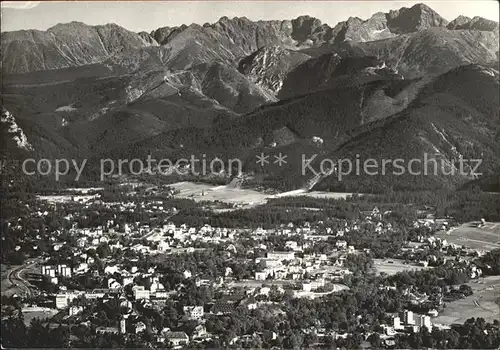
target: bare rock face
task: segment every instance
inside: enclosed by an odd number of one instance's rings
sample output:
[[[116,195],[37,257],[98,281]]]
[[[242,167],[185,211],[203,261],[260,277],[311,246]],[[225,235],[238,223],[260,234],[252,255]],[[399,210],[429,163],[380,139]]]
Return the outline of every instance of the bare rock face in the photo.
[[[239,64],[238,70],[249,78],[253,82],[269,90],[275,94],[281,90],[283,82],[289,71],[296,67],[299,64],[310,58],[307,54],[277,46],[261,48],[251,55],[241,60]]]
[[[471,18],[466,16],[461,15],[459,16],[450,22],[448,23],[447,28],[452,30],[456,29],[460,29],[464,27],[463,26],[468,24],[471,20]]]
[[[498,32],[499,28],[499,23],[491,20],[486,19],[482,17],[477,16],[471,19],[468,17],[462,16],[456,17],[456,19],[449,23],[448,28],[457,30],[460,29],[466,29],[473,30]]]
[[[497,55],[499,48],[498,33],[486,31],[470,30],[455,30],[451,31],[444,28],[430,28],[425,30],[393,37],[386,40],[367,42],[348,42],[345,48],[344,56],[373,56],[378,57],[386,62],[388,66],[392,67],[407,78],[411,78],[428,74],[439,74],[464,64],[475,63],[485,65],[490,64],[498,59]]]
[[[368,41],[379,40],[395,36],[395,34],[391,32],[387,25],[387,21],[386,14],[380,12],[375,14],[368,20],[364,21],[357,17],[350,17],[347,21],[339,23],[334,29],[335,35],[334,43],[340,43],[346,41],[364,42]]]
[[[8,110],[1,106],[0,126],[0,130],[2,137],[2,145],[3,143],[2,151],[7,151],[7,152],[15,150],[28,151],[32,151],[33,149],[24,132],[18,125],[14,117]]]
[[[152,46],[157,46],[159,45],[152,35],[146,32],[139,32],[138,34],[144,41]]]
[[[101,26],[90,26],[76,22],[57,25],[44,32],[33,30],[1,33],[3,73],[13,74],[85,65],[109,60],[118,64],[122,61],[128,69],[138,69],[144,59],[147,64],[183,70],[208,62],[217,62],[235,66],[243,59],[266,47],[279,47],[296,50],[308,48],[327,48],[347,42],[363,43],[392,38],[402,34],[408,34],[439,27],[444,27],[449,23],[426,5],[418,4],[410,8],[404,8],[386,13],[380,12],[365,20],[356,17],[352,17],[332,27],[313,17],[303,16],[290,20],[252,21],[245,17],[222,17],[216,23],[200,25],[196,24],[159,28],[149,33],[133,33],[113,24]],[[449,29],[493,30],[499,24],[478,17],[471,20],[461,19],[449,25]],[[147,50],[156,46],[157,50]]]
[[[363,20],[357,17],[350,17],[347,21],[339,23],[334,29],[334,43],[338,43],[346,41],[363,42],[374,41],[394,37],[400,34],[411,33],[435,27],[446,27],[447,21],[426,5],[418,4],[410,8],[404,8],[386,13],[379,12],[375,14],[367,20]]]
[[[410,8],[406,8],[404,7],[398,10],[390,11],[387,15],[388,25],[392,33],[401,34],[415,32],[424,29],[435,27],[446,27],[448,22],[428,6],[423,4],[417,4]]]
[[[292,31],[291,35],[293,39],[299,42],[303,42],[306,40],[310,39],[312,34],[316,32],[319,27],[320,29],[322,24],[320,20],[316,18],[308,16],[301,16],[291,21],[292,27]]]
[[[352,21],[353,25],[350,26],[346,32],[346,40],[357,41],[361,42],[379,40],[391,37],[395,35],[395,34],[391,32],[387,24],[387,18],[386,14],[382,13],[376,13],[369,19],[367,21],[359,22]]]
[[[150,35],[155,39],[155,41],[162,45],[166,43],[170,40],[177,34],[185,30],[187,28],[186,24],[178,27],[165,27],[159,28],[153,31],[152,31]]]

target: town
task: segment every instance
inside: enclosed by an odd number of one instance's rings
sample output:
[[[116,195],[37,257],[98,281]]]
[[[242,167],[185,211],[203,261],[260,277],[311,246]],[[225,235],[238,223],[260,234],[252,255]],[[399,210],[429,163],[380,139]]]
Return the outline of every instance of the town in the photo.
[[[473,296],[473,289],[491,281],[498,287],[499,250],[471,248],[449,240],[460,226],[452,217],[435,217],[432,207],[421,206],[413,218],[402,218],[391,210],[383,210],[376,206],[357,212],[353,218],[325,216],[313,221],[263,223],[254,227],[233,225],[215,227],[208,223],[193,225],[187,212],[209,205],[176,198],[174,189],[161,186],[145,192],[139,188],[112,194],[102,189],[93,189],[56,196],[40,196],[30,201],[18,203],[21,216],[10,218],[6,224],[10,236],[2,235],[4,263],[14,266],[7,270],[2,285],[2,339],[31,339],[30,332],[47,332],[46,344],[25,344],[31,347],[121,347],[284,347],[365,347],[390,348],[413,347],[457,347],[459,343],[488,348],[500,345],[499,313],[493,308],[486,318],[468,319],[464,322],[448,322],[444,316],[453,303]],[[483,220],[475,226],[497,227]],[[478,337],[472,331],[477,328],[484,334]],[[300,198],[287,198],[287,202],[298,202]],[[488,287],[489,294],[495,295],[494,287]],[[302,209],[317,214],[318,210]]]

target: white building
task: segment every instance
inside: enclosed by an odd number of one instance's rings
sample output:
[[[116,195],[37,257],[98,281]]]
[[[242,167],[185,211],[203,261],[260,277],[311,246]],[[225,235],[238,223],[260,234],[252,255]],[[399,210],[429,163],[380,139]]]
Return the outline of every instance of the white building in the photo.
[[[126,319],[124,318],[123,317],[120,321],[120,332],[121,334],[125,334],[126,332]]]
[[[56,308],[58,309],[62,309],[67,307],[69,303],[69,302],[73,301],[77,296],[77,294],[73,293],[59,293],[61,294],[56,294],[55,299]]]
[[[69,316],[73,316],[78,314],[84,311],[82,306],[73,306],[69,308]],[[56,302],[57,304],[57,300],[56,298]]]
[[[406,310],[405,312],[404,310],[403,317],[404,323],[408,325],[415,325],[415,321],[413,312],[411,311]]]
[[[347,248],[347,242],[343,240],[340,240],[336,242],[336,247],[341,248]]]
[[[285,247],[288,248],[292,249],[293,250],[297,250],[298,246],[298,243],[295,241],[288,241],[285,243]]]
[[[165,340],[166,342],[170,343],[175,347],[176,347],[189,344],[189,338],[185,332],[167,332],[164,334]]]
[[[135,327],[135,332],[136,334],[142,332],[146,330],[146,325],[141,321],[137,323]]]
[[[292,250],[292,252],[280,251],[276,251],[274,252],[268,252],[267,254],[267,258],[269,259],[282,261],[285,260],[292,260],[295,258],[295,254]]]
[[[158,244],[158,251],[162,252],[166,251],[170,249],[169,243],[166,241],[160,241]]]
[[[42,265],[41,268],[41,274],[47,276],[51,277],[55,277],[56,275],[56,268],[53,266]]]
[[[397,330],[404,328],[401,326],[401,321],[400,317],[397,316],[393,318],[393,327],[396,331]]]
[[[262,281],[266,280],[267,276],[267,272],[255,272],[255,280]]]
[[[184,306],[183,309],[184,314],[188,316],[191,319],[199,319],[203,318],[204,313],[204,309],[203,306]]]
[[[134,298],[137,300],[144,299],[148,300],[150,297],[150,292],[149,290],[145,290],[144,286],[135,286],[131,289],[133,290]]]
[[[55,298],[55,305],[57,309],[63,309],[67,307],[68,305],[68,299],[66,294],[57,294]]]
[[[430,331],[432,327],[430,316],[426,315],[419,315],[416,319],[416,325],[421,327],[425,327]]]
[[[57,266],[57,272],[59,276],[67,277],[71,277],[72,275],[72,273],[71,268],[64,264],[61,264]]]
[[[107,274],[113,274],[118,272],[119,270],[118,266],[116,265],[109,265],[104,268],[104,273]]]

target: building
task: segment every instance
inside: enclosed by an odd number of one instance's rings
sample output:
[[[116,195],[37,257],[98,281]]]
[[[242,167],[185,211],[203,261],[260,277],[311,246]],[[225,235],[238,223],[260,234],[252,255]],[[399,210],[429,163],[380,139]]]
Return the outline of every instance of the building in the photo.
[[[57,294],[55,297],[55,307],[58,309],[63,309],[67,307],[68,305],[68,299],[66,295],[67,294]]]
[[[432,329],[432,325],[431,321],[430,316],[426,315],[420,315],[414,320],[416,321],[416,325],[420,327],[426,327],[429,331]]]
[[[404,324],[411,325],[415,325],[414,315],[412,311],[405,310],[403,313],[403,316]]]
[[[404,328],[401,326],[401,320],[399,316],[397,316],[393,318],[393,327],[396,331],[397,330]]]
[[[278,259],[272,259],[267,258],[259,260],[263,262],[265,267],[268,268],[272,268],[277,267],[282,265],[280,260]]]
[[[277,260],[281,261],[286,260],[292,260],[295,258],[295,254],[292,250],[292,252],[280,251],[277,251],[273,252],[268,252],[267,254],[267,258],[273,260]]]
[[[211,314],[212,313],[216,315],[221,315],[230,314],[234,312],[236,306],[235,306],[233,302],[224,301],[222,300],[218,300],[220,301],[216,301],[211,310]]]
[[[126,334],[126,327],[127,325],[125,317],[124,319],[123,317],[120,321],[120,333],[122,334]]]
[[[118,272],[119,270],[118,266],[116,265],[109,265],[104,268],[104,273],[107,274],[113,274]]]
[[[336,243],[336,247],[339,248],[347,248],[347,242],[343,240],[338,241]]]
[[[69,308],[69,316],[73,316],[78,314],[84,311],[82,306],[73,306]],[[57,299],[56,302],[57,304]]]
[[[77,274],[82,273],[86,273],[89,269],[89,267],[87,263],[80,263],[77,268],[76,268],[74,272]]]
[[[103,299],[106,294],[106,293],[99,291],[91,291],[93,292],[85,293],[85,299],[93,300],[94,299]]]
[[[72,271],[70,267],[69,267],[65,264],[61,264],[57,266],[57,274],[60,276],[67,277],[71,277],[72,275]]]
[[[325,285],[325,280],[321,278],[314,281],[311,281],[311,290],[313,290],[324,287]]]
[[[141,321],[139,322],[135,325],[135,333],[137,334],[142,332],[146,330],[146,326],[144,322]]]
[[[129,284],[132,284],[134,280],[134,278],[132,277],[123,277],[123,286],[125,286]]]
[[[205,326],[200,324],[196,326],[193,332],[193,338],[202,338],[206,336],[208,334],[206,330]]]
[[[56,269],[54,266],[42,265],[41,268],[41,274],[47,276],[51,277],[55,277],[56,275]]]
[[[158,251],[162,252],[166,251],[170,249],[169,243],[166,241],[162,241],[158,243]]]
[[[119,329],[116,327],[97,327],[96,330],[97,333],[102,334],[117,334],[119,333]]]
[[[149,300],[150,298],[150,291],[145,289],[143,286],[135,286],[133,289],[133,293],[136,300],[144,299]]]
[[[156,299],[167,299],[168,297],[168,292],[164,290],[158,290],[151,294],[150,292],[150,296],[155,298]]]
[[[267,276],[267,272],[255,272],[255,280],[262,281],[266,280]]]
[[[56,294],[55,297],[55,305],[57,309],[63,309],[67,307],[69,303],[77,297],[77,295],[73,293],[62,293],[60,294]]]
[[[188,345],[189,343],[189,339],[188,335],[184,332],[173,332],[169,331],[164,333],[165,341],[165,342],[170,343],[175,347]]]
[[[428,314],[432,317],[437,317],[439,313],[438,312],[436,309],[433,309],[429,310]]]
[[[183,309],[184,314],[188,316],[191,319],[199,319],[203,318],[204,314],[204,310],[203,306],[184,306]]]

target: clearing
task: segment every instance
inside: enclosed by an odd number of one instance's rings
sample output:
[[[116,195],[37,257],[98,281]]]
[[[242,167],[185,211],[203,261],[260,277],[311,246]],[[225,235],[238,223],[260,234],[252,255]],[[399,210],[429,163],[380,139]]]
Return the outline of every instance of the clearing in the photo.
[[[473,295],[467,297],[462,299],[447,303],[447,307],[437,317],[433,319],[433,323],[449,324],[456,323],[463,323],[468,319],[472,317],[476,318],[480,317],[484,318],[487,322],[492,322],[496,319],[500,320],[500,307],[498,303],[500,296],[500,276],[490,276],[472,281],[467,284],[473,288]]]
[[[405,271],[418,270],[424,269],[425,267],[412,264],[404,264],[404,261],[399,259],[374,259],[374,266],[375,270],[379,273],[384,273],[388,275],[393,275],[399,272]]]
[[[169,185],[174,189],[181,192],[175,196],[182,198],[188,198],[197,201],[218,201],[250,207],[266,203],[268,199],[290,196],[306,196],[320,198],[345,198],[351,196],[353,193],[342,193],[317,191],[307,192],[304,190],[296,190],[273,195],[268,194],[251,189],[234,188],[227,186],[216,186],[208,184],[195,183],[191,182],[179,182]]]
[[[472,222],[470,223],[466,223],[456,228],[453,228],[447,231],[440,231],[435,236],[446,240],[450,243],[466,247],[471,249],[475,249],[488,251],[500,248],[500,223],[488,222],[482,227],[477,227],[477,223]]]

